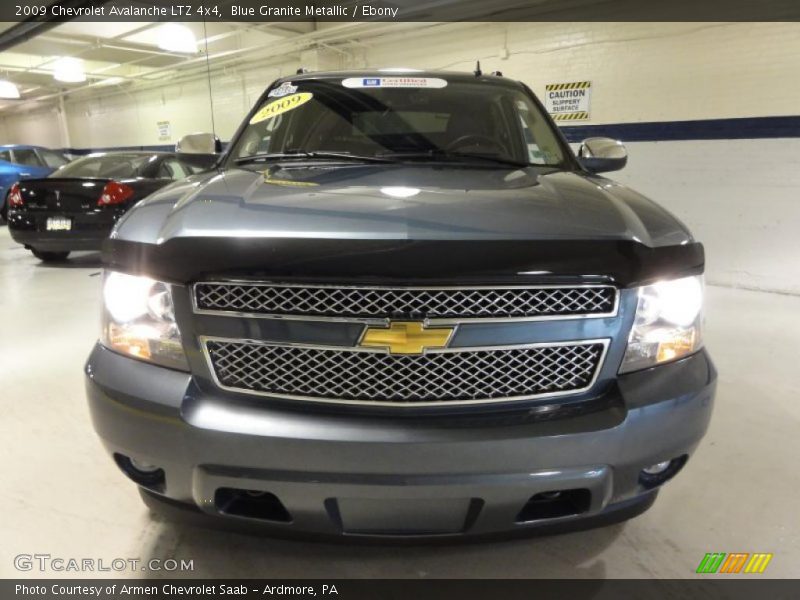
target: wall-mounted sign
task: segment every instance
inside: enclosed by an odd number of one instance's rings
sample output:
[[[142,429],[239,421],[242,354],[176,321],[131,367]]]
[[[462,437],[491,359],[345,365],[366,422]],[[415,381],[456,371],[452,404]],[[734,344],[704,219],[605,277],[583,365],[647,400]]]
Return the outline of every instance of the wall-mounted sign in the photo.
[[[546,84],[545,107],[555,121],[588,120],[590,115],[591,85],[591,81],[565,83]]]
[[[171,126],[170,121],[157,121],[158,135],[159,141],[167,141],[171,140]]]

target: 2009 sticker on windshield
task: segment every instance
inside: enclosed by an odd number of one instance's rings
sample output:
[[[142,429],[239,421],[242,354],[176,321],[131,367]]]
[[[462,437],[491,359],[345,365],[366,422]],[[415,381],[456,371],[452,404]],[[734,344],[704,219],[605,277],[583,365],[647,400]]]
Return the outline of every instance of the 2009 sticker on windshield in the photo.
[[[313,94],[308,92],[301,92],[273,100],[264,106],[250,119],[249,123],[252,125],[272,118],[297,108],[308,102],[313,98]]]

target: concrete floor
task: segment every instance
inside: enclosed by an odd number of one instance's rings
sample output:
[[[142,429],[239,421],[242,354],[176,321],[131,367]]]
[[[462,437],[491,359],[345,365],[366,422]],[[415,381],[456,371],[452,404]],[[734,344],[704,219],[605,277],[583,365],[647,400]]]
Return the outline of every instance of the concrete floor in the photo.
[[[568,577],[690,577],[706,552],[771,552],[775,555],[763,577],[797,577],[800,563],[800,512],[797,507],[800,488],[800,382],[796,347],[800,336],[800,297],[709,287],[707,342],[721,374],[716,410],[708,436],[681,475],[665,488],[652,510],[626,524],[555,537],[444,547],[370,547],[290,542],[177,525],[150,516],[131,483],[124,479],[103,451],[91,427],[83,391],[82,365],[99,331],[100,268],[98,254],[79,254],[62,266],[45,266],[11,240],[5,227],[0,227],[0,412],[0,515],[0,577],[41,576],[16,572],[12,559],[18,554],[46,553],[54,557],[103,559],[108,563],[115,558],[193,558],[195,577]],[[128,571],[118,575],[142,576]]]

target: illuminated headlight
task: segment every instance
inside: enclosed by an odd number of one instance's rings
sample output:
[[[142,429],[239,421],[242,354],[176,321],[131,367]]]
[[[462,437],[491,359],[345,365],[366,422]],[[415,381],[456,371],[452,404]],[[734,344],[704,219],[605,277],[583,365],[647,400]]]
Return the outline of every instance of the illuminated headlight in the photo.
[[[129,356],[175,369],[189,370],[175,318],[170,288],[167,284],[144,277],[106,271],[103,287],[104,311],[101,343],[112,350]]]
[[[638,301],[636,315],[620,370],[621,373],[642,369],[682,358],[700,349],[702,345],[702,327],[704,290],[702,276],[694,276],[673,280],[663,281],[639,288]]]

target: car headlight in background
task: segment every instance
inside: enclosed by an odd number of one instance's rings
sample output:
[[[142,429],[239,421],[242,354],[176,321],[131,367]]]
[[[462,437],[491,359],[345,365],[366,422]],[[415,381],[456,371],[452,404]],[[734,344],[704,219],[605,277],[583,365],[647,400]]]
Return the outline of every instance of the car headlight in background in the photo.
[[[101,343],[110,349],[129,356],[175,369],[189,371],[182,344],[180,333],[174,317],[174,310],[170,288],[167,284],[144,277],[115,272],[105,272],[103,290],[104,311]]]
[[[650,367],[684,357],[702,348],[702,329],[704,290],[702,275],[683,278],[659,282],[639,288],[637,311],[620,371],[622,373]]]

